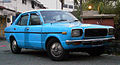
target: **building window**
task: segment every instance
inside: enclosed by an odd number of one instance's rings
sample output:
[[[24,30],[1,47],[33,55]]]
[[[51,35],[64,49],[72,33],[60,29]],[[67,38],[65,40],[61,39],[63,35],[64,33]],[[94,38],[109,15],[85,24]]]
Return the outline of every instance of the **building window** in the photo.
[[[73,9],[73,5],[69,5],[69,8],[72,9]]]
[[[26,0],[22,0],[22,3],[25,4],[26,4],[27,1]]]
[[[35,2],[33,1],[31,1],[31,6],[34,10],[35,6]]]
[[[65,4],[63,6],[64,8],[68,8],[66,7],[69,5]]]

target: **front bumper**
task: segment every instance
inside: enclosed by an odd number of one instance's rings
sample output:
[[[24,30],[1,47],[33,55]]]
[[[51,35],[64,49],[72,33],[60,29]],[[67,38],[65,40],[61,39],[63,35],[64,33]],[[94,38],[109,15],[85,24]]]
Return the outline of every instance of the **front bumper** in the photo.
[[[66,44],[70,45],[68,44],[79,43],[93,42],[100,42],[110,40],[114,40],[115,38],[116,37],[112,37],[110,38],[106,38],[94,39],[89,39],[77,40],[66,40]]]
[[[100,41],[111,40],[115,39],[115,37],[114,37],[110,37],[112,38],[108,38],[96,39],[89,39],[77,40],[66,40],[66,43],[79,42],[84,42],[87,41],[85,42],[94,41],[92,42],[96,41]]]

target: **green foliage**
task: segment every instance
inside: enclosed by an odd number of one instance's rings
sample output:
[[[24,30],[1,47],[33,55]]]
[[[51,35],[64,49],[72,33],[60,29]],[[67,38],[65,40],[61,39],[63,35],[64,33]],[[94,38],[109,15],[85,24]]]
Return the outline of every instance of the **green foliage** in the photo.
[[[98,11],[100,14],[116,14],[116,10],[117,12],[119,10],[118,14],[120,11],[120,6],[119,8],[120,4],[119,1],[113,0],[88,0],[87,2],[83,2],[82,5],[82,9],[83,11],[87,11],[88,9],[89,4],[90,5],[94,8],[92,10]],[[76,13],[78,14],[74,15],[78,18],[80,18],[80,14],[79,11],[80,13],[79,4],[78,2],[80,2],[80,0],[74,0],[74,1],[77,6],[77,12]],[[113,2],[118,2],[118,4],[114,6],[113,7]],[[116,8],[116,6],[117,6],[117,7]]]
[[[115,6],[113,6],[113,2],[114,2],[116,1],[103,0],[90,0],[87,2],[83,3],[82,7],[83,5],[83,10],[88,10],[88,5],[92,5],[93,7],[92,11],[93,10],[97,11],[101,14],[108,14],[115,13],[115,8],[114,10]]]
[[[72,14],[78,18],[80,21],[81,19],[79,10],[75,11],[73,11]]]
[[[120,16],[120,4],[119,0],[118,0],[116,4],[116,6],[115,10],[116,14]]]

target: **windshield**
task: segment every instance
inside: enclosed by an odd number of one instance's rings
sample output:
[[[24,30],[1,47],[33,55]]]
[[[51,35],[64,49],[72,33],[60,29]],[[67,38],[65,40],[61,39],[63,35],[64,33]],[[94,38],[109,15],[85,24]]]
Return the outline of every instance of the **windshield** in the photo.
[[[49,23],[62,22],[76,22],[76,20],[79,20],[77,18],[70,13],[63,11],[41,11],[41,14],[44,20],[44,23]]]

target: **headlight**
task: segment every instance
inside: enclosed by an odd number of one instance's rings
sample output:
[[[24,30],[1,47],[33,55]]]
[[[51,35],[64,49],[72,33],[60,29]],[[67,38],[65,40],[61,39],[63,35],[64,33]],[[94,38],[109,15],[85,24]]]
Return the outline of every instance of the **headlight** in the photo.
[[[114,28],[109,28],[108,33],[108,35],[114,35]]]
[[[73,29],[71,33],[71,36],[74,37],[78,37],[82,36],[83,33],[82,29]]]

